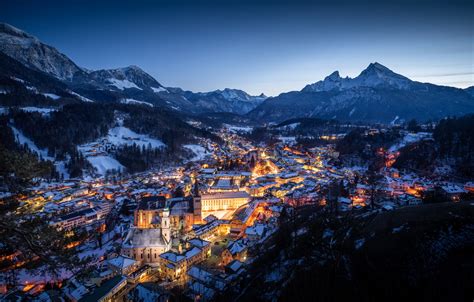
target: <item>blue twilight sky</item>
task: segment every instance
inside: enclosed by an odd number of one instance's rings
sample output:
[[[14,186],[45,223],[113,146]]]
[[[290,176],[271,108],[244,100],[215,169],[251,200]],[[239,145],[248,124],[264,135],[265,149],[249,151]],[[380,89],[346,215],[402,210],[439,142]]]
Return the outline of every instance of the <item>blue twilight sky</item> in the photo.
[[[313,1],[245,0],[235,1],[195,0],[155,1],[135,0],[131,1],[41,0],[0,0],[0,22],[7,22],[36,36],[45,43],[52,45],[71,58],[80,66],[91,69],[113,68],[136,64],[149,73],[165,86],[175,86],[195,91],[206,91],[228,87],[242,89],[252,94],[276,95],[282,92],[301,89],[307,84],[320,80],[335,70],[339,70],[342,76],[356,76],[371,62],[378,62],[399,73],[419,81],[459,87],[474,86],[474,1],[356,1]]]

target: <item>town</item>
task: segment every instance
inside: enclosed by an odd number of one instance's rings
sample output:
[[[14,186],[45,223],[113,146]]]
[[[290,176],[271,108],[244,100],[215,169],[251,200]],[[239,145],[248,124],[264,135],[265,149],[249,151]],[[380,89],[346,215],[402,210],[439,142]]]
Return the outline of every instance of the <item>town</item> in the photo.
[[[52,301],[57,297],[67,297],[67,301],[170,301],[174,297],[185,297],[191,301],[211,301],[230,288],[237,289],[253,264],[262,254],[262,246],[278,233],[280,225],[297,210],[311,207],[340,213],[358,213],[362,215],[419,206],[435,193],[454,204],[471,198],[474,191],[474,182],[446,180],[442,167],[431,177],[422,176],[413,171],[401,171],[393,167],[401,148],[410,143],[433,140],[431,132],[414,132],[398,126],[397,131],[401,137],[392,147],[377,151],[383,160],[383,168],[371,174],[367,166],[341,165],[335,143],[346,136],[347,132],[322,135],[319,139],[325,143],[309,148],[296,144],[295,137],[283,135],[295,126],[287,126],[271,145],[253,143],[246,134],[251,130],[244,127],[225,126],[217,131],[225,144],[203,142],[207,152],[178,167],[171,167],[129,175],[108,174],[106,178],[72,179],[61,182],[40,182],[21,195],[3,194],[1,204],[12,198],[20,202],[16,212],[37,217],[48,222],[49,226],[74,239],[68,243],[67,248],[75,251],[79,261],[86,264],[76,269],[62,269],[54,275],[47,270],[42,274],[28,268],[28,263],[38,260],[26,258],[19,250],[13,250],[1,260],[10,260],[9,273],[0,278],[0,294],[9,299],[13,297]],[[380,126],[376,128],[363,127],[363,134],[368,137],[392,130],[390,126]],[[307,230],[303,227],[290,236],[298,236]],[[357,249],[365,243],[360,240]]]

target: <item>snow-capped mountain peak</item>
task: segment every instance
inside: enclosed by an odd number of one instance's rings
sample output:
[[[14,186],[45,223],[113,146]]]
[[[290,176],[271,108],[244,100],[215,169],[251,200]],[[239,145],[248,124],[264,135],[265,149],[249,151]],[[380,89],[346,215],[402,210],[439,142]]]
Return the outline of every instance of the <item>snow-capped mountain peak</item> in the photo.
[[[342,90],[360,87],[372,87],[372,88],[380,86],[393,87],[401,89],[406,89],[411,87],[412,81],[409,79],[396,73],[379,63],[376,62],[371,64],[356,77],[352,78],[347,77],[345,78],[341,78],[338,71],[333,72],[323,80],[306,86],[302,91],[307,92],[316,92],[336,90]]]
[[[35,37],[17,28],[5,23],[0,23],[0,52],[2,52],[30,68],[47,73],[59,79],[71,81],[76,73],[83,72],[81,68],[76,65],[73,61],[53,47],[42,43]]]
[[[302,91],[311,92],[327,91],[334,90],[338,90],[342,89],[346,87],[348,83],[346,82],[351,79],[347,78],[345,79],[340,77],[339,71],[335,71],[332,73],[323,80],[306,86]]]
[[[405,77],[394,72],[388,68],[376,62],[371,64],[364,70],[363,70],[359,76],[353,79],[353,85],[358,86],[375,87],[381,85],[395,86],[397,88],[404,89],[409,87],[412,81]]]
[[[114,87],[120,90],[135,88],[140,90],[147,89],[159,89],[164,87],[159,83],[150,75],[144,71],[139,67],[135,65],[114,69],[106,69],[94,71],[89,73],[89,74],[93,79],[110,87]]]

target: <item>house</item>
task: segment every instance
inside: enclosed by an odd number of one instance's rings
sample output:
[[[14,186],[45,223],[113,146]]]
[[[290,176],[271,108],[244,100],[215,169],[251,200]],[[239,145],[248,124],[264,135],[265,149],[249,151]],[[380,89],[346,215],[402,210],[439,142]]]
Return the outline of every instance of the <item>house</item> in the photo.
[[[238,260],[234,260],[225,266],[225,272],[228,274],[240,274],[244,272],[245,270],[245,264],[242,262]]]
[[[119,275],[124,275],[126,276],[135,271],[139,268],[140,264],[141,263],[131,258],[124,256],[119,256],[115,258],[108,260],[107,263],[108,267],[114,272]]]
[[[441,190],[447,199],[448,198],[453,201],[459,201],[461,197],[461,195],[467,193],[467,191],[463,188],[457,185],[453,184],[448,184],[441,186]]]
[[[84,285],[80,283],[74,278],[72,278],[62,290],[66,297],[72,301],[76,302],[78,301],[87,294],[89,293],[89,291]]]
[[[214,274],[196,266],[192,266],[188,271],[187,274],[191,281],[188,284],[188,295],[191,299],[195,300],[200,299],[207,301],[212,300],[216,293],[224,291],[227,285],[226,280],[222,276]]]
[[[141,283],[136,286],[128,295],[129,301],[147,301],[162,302],[166,302],[170,301],[170,294],[166,292],[161,288],[159,284],[154,283],[150,282]]]
[[[243,262],[246,260],[248,247],[247,246],[247,240],[245,239],[240,239],[238,240],[229,242],[228,246],[224,250],[221,255],[223,265],[227,265],[229,263],[233,260],[238,260]]]
[[[252,241],[257,241],[261,239],[265,236],[267,229],[266,225],[261,223],[257,223],[250,227],[246,228],[245,233],[246,238],[247,238]]]
[[[211,252],[210,248],[211,246],[210,242],[203,240],[199,238],[195,238],[188,241],[187,244],[189,247],[187,250],[180,254],[173,252],[168,252],[160,255],[160,268],[162,272],[167,279],[172,280],[178,279],[192,266],[197,263],[201,262],[210,256]]]
[[[113,278],[104,282],[100,287],[96,288],[93,292],[86,295],[79,300],[79,302],[109,302],[116,301],[119,295],[123,293],[126,287],[127,281],[126,277],[121,276],[117,276]]]

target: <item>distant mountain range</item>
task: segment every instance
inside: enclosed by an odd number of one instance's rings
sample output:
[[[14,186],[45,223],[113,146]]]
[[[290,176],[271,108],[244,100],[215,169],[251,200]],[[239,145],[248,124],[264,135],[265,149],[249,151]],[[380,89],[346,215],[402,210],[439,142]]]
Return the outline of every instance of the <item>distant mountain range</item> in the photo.
[[[10,25],[2,23],[0,29],[0,101],[4,105],[12,105],[13,99],[26,102],[31,98],[35,98],[35,105],[43,99],[49,102],[52,97],[59,102],[87,101],[124,103],[159,107],[190,114],[225,112],[243,115],[247,118],[265,122],[280,122],[291,118],[314,117],[355,122],[359,121],[372,122],[393,123],[415,119],[422,121],[435,120],[449,116],[461,115],[474,112],[474,88],[461,89],[417,82],[396,73],[378,63],[372,63],[355,78],[342,78],[337,70],[323,80],[309,85],[300,90],[281,94],[276,97],[268,98],[264,95],[252,96],[241,90],[228,88],[204,93],[187,91],[180,88],[166,87],[137,66],[93,71],[80,67],[65,55],[34,37]],[[11,94],[15,96],[6,101]]]
[[[436,120],[449,116],[461,115],[474,112],[473,88],[462,89],[417,82],[398,74],[378,63],[372,63],[355,78],[342,78],[337,70],[323,80],[306,86],[300,91],[284,93],[276,97],[268,99],[249,113],[250,117],[270,122],[283,121],[291,118],[304,117],[314,117],[347,121],[355,121],[393,123],[415,119],[421,121]]]
[[[253,109],[267,98],[263,95],[251,96],[242,90],[230,89],[218,90],[205,93],[195,93],[177,88],[164,87],[155,79],[137,66],[130,66],[122,68],[92,71],[78,66],[73,61],[53,47],[45,44],[36,38],[23,31],[5,23],[0,23],[0,52],[19,62],[26,68],[30,69],[32,75],[41,72],[50,76],[63,83],[53,88],[58,94],[78,95],[74,96],[81,100],[86,99],[101,102],[125,102],[137,104],[150,104],[154,106],[167,107],[173,110],[184,111],[188,113],[225,112],[244,114]],[[24,79],[17,77],[11,69],[7,75],[11,78]],[[50,91],[37,91],[41,93],[50,93]],[[8,91],[8,87],[3,86],[4,90]],[[15,65],[9,61],[8,66]],[[21,76],[25,77],[24,69]],[[8,69],[6,65],[1,69]],[[60,93],[61,89],[65,93]]]

